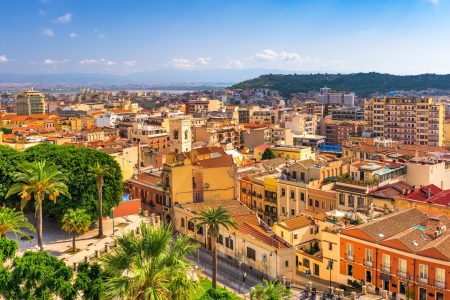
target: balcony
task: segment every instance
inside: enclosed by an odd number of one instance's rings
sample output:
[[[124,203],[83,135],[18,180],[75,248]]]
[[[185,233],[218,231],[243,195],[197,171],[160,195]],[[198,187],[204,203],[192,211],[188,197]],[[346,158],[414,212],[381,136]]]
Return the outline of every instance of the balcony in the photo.
[[[408,279],[408,275],[406,271],[399,270],[398,272],[398,276],[399,278]]]
[[[391,268],[392,267],[388,266],[381,265],[381,271],[384,273],[390,274],[391,270]]]
[[[346,260],[350,261],[354,261],[354,255],[352,254],[346,254],[345,256]]]
[[[445,282],[437,280],[435,280],[435,287],[441,289],[445,289],[446,284],[445,283]]]
[[[373,265],[373,261],[372,260],[368,260],[364,259],[364,264],[366,267],[370,267],[370,269]]]
[[[420,277],[419,276],[418,281],[420,284],[428,284],[428,278],[424,278]]]

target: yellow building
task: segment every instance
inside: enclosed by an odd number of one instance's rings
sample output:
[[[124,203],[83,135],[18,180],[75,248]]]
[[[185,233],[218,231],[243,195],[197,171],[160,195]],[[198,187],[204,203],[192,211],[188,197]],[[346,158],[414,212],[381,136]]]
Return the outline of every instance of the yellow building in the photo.
[[[193,218],[198,217],[198,213],[209,208],[214,208],[223,207],[228,213],[237,222],[237,229],[220,227],[216,245],[219,256],[227,257],[232,265],[236,266],[236,272],[241,272],[242,274],[251,268],[265,274],[273,279],[280,279],[282,282],[291,281],[295,278],[295,251],[294,247],[278,236],[271,234],[266,231],[255,213],[238,201],[234,200],[230,201],[214,201],[179,205],[174,208],[174,219],[173,223],[176,230],[186,235],[211,248],[211,240],[207,235],[207,227],[196,228],[196,222]]]
[[[265,220],[268,225],[272,225],[277,219],[277,180],[275,176],[271,174],[271,176],[264,177],[263,181],[264,183],[264,192],[265,190],[264,199],[264,212]]]
[[[281,157],[283,158],[295,160],[299,160],[314,159],[315,157],[315,153],[313,153],[311,147],[303,146],[277,146],[279,145],[271,147],[271,149],[277,157]]]
[[[324,214],[316,214],[311,212],[307,212],[308,215],[304,215],[282,222],[275,224],[273,228],[274,232],[282,237],[292,244],[296,249],[296,262],[297,270],[303,273],[309,273],[312,277],[316,277],[327,281],[340,282],[339,277],[339,268],[340,248],[339,229],[334,223],[330,222]],[[334,262],[331,270],[327,268],[330,261]]]
[[[177,204],[181,204],[206,201],[231,200],[235,199],[235,173],[232,155],[227,155],[222,148],[216,147],[205,147],[196,149],[192,151],[174,156],[168,156],[164,165],[162,175],[163,188],[166,194],[166,207],[172,207]]]

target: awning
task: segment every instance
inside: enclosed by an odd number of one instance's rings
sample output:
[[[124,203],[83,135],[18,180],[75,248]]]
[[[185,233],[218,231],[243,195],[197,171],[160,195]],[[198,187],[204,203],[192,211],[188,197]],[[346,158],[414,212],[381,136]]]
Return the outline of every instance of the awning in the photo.
[[[389,281],[391,277],[389,274],[381,273],[380,275],[380,279],[384,281]]]

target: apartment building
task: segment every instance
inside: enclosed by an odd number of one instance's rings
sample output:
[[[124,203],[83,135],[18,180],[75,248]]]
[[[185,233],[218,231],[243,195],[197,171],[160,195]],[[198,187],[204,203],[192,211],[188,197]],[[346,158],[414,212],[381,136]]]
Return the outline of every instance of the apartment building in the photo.
[[[285,117],[285,128],[289,128],[290,129],[295,133],[304,133],[316,134],[317,130],[318,121],[318,117],[316,115],[304,114],[297,114],[293,115],[289,115]]]
[[[372,135],[374,137],[382,137],[399,141],[404,144],[415,145],[442,146],[444,141],[444,127],[445,105],[436,103],[430,98],[413,98],[391,97],[383,97],[381,98],[373,98],[365,101],[364,106],[364,119],[366,122],[365,133]]]
[[[17,95],[16,100],[16,111],[17,115],[26,115],[41,114],[45,114],[46,110],[45,95],[38,91],[31,90],[27,90],[22,93]]]
[[[287,128],[281,128],[276,125],[270,125],[272,126],[262,127],[250,128],[245,131],[242,136],[243,140],[243,145],[249,149],[253,149],[260,145],[264,144],[293,145],[293,135],[291,130]]]
[[[254,106],[240,107],[239,107],[238,111],[238,115],[239,123],[251,123],[251,117],[255,111],[259,111],[260,109],[260,107],[255,105]]]
[[[325,105],[321,104],[316,101],[306,101],[304,102],[299,104],[295,106],[295,111],[299,112],[300,114],[315,115],[316,115],[319,119],[324,117],[325,115]]]
[[[250,123],[257,124],[277,124],[278,122],[278,115],[276,111],[272,110],[260,110],[258,111],[254,111],[252,115],[250,117]]]
[[[395,295],[397,299],[413,299],[424,300],[431,299],[442,300],[450,298],[450,248],[449,220],[444,217],[431,217],[414,208],[408,210],[400,211],[379,219],[345,229],[341,232],[340,243],[340,272],[343,282],[356,280],[380,290],[383,294],[391,297]]]
[[[159,151],[168,149],[169,135],[165,129],[165,128],[158,126],[143,125],[139,124],[134,124],[134,126],[128,129],[128,140],[131,142],[139,142],[143,144],[147,144],[149,148]]]
[[[203,126],[197,127],[193,127],[193,140],[196,144],[202,142],[206,144],[206,146],[222,146],[226,148],[233,149],[240,149],[242,145],[243,135],[242,126],[237,124],[233,124],[228,122],[224,123],[220,122],[208,122]]]
[[[350,136],[357,136],[361,135],[364,129],[364,121],[339,120],[335,120],[326,118],[324,122],[326,142],[327,144],[336,145],[341,145],[345,143]]]

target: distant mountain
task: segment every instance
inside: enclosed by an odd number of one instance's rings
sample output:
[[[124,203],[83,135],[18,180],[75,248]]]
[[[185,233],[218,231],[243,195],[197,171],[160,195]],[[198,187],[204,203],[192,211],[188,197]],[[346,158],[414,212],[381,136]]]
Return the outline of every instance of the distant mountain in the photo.
[[[109,85],[114,84],[153,84],[156,86],[185,83],[189,83],[193,85],[203,83],[226,83],[226,86],[264,74],[271,73],[284,73],[280,70],[258,69],[218,69],[206,69],[186,70],[166,69],[144,72],[139,72],[122,75],[110,74],[78,73],[56,73],[34,74],[22,74],[0,73],[0,83],[21,83],[44,84],[61,84],[65,83],[78,84],[105,84]]]
[[[404,76],[371,72],[372,73],[334,74],[293,74],[289,75],[275,74],[262,75],[256,78],[241,82],[231,87],[244,89],[255,88],[268,88],[276,90],[285,97],[289,97],[294,93],[318,90],[325,86],[338,91],[350,91],[355,92],[358,96],[365,97],[373,93],[385,93],[397,90],[418,90],[433,89],[450,90],[450,74],[442,75],[433,74],[407,75]]]

